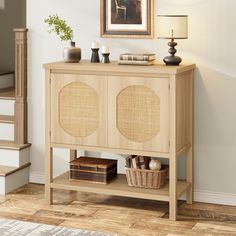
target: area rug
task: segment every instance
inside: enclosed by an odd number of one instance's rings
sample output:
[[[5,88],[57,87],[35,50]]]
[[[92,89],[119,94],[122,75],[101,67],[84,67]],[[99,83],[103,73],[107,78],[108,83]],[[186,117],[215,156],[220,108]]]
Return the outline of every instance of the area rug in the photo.
[[[107,236],[116,236],[114,235],[99,232],[89,231],[74,228],[70,228],[57,226],[27,222],[23,221],[13,220],[4,219],[0,219],[0,236],[55,236]]]

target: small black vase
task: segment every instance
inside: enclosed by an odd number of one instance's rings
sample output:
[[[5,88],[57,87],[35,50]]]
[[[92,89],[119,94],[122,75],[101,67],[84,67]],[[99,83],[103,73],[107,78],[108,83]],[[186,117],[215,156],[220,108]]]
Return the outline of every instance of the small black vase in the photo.
[[[71,46],[69,47],[64,48],[63,53],[63,58],[66,63],[78,63],[81,59],[81,49],[77,47],[75,47],[75,42],[71,42]]]

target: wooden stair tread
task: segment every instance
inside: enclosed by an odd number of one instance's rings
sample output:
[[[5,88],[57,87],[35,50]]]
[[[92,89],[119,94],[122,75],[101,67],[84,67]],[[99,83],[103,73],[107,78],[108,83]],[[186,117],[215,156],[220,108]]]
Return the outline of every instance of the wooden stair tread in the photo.
[[[14,116],[0,115],[0,123],[4,123],[13,124],[15,120],[15,117]]]
[[[15,100],[15,88],[13,87],[9,87],[11,88],[6,88],[0,89],[0,99],[11,100]]]
[[[24,144],[17,144],[12,141],[10,141],[0,140],[0,149],[16,150],[21,150],[26,148],[30,146],[32,145],[30,143]]]
[[[28,167],[32,164],[30,163],[28,163],[20,167],[16,167],[4,166],[0,165],[0,176],[5,177],[18,171]]]
[[[0,76],[11,74],[14,74],[14,71],[8,71],[0,70]]]

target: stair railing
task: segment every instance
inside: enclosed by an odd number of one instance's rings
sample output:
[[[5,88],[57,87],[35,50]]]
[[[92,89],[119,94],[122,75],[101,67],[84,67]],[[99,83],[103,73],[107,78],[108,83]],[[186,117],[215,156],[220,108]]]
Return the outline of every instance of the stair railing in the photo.
[[[24,28],[14,28],[15,36],[15,96],[16,98],[14,110],[15,114],[14,140],[18,144],[25,144],[28,142],[27,113],[27,32],[28,30]]]

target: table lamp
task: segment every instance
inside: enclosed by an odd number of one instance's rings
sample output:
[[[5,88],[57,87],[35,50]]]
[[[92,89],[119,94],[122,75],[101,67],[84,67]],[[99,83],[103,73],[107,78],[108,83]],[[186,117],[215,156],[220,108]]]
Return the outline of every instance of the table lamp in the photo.
[[[174,39],[184,39],[188,38],[188,16],[186,15],[158,15],[158,30],[157,28],[158,34],[158,38],[168,39],[172,39],[171,40],[168,44],[170,47],[168,51],[171,54],[163,59],[166,65],[177,65],[181,64],[182,59],[174,54],[178,51],[174,47],[178,45],[176,44],[178,43],[174,42]]]

